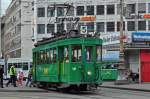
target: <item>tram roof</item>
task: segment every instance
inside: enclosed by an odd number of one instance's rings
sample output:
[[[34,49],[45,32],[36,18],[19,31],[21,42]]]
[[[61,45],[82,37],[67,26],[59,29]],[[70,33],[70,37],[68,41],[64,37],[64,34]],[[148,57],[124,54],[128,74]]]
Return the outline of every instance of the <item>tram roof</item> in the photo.
[[[34,48],[33,47],[33,52],[36,51],[38,51],[51,48],[59,46],[64,46],[76,44],[92,45],[102,45],[102,40],[100,38],[88,37],[76,37],[74,38],[67,38],[59,40],[58,40],[51,42],[51,40],[47,40],[46,43],[42,43],[42,42],[39,44]]]

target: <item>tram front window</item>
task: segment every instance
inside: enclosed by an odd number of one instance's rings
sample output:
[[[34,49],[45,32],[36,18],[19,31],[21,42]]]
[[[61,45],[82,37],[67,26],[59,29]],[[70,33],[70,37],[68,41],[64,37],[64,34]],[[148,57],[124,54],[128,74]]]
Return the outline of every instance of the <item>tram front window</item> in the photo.
[[[101,46],[97,46],[97,61],[101,61],[102,59],[102,47]]]
[[[75,46],[72,46],[72,62],[77,62],[81,61],[81,46],[77,46],[79,45]]]
[[[93,47],[89,46],[87,47],[86,48],[86,61],[91,62],[92,60],[92,51]]]

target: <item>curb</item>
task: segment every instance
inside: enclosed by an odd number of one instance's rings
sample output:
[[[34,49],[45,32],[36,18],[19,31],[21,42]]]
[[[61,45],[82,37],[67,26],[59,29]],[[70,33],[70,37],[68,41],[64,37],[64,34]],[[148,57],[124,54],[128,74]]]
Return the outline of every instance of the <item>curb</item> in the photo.
[[[150,92],[150,90],[146,89],[141,89],[131,88],[119,87],[106,86],[100,86],[98,87],[105,88],[110,88],[115,89],[126,90],[139,91]]]
[[[39,93],[37,92],[42,93],[43,92],[44,93],[49,91],[45,90],[14,90],[4,89],[0,89],[0,92],[32,92]]]

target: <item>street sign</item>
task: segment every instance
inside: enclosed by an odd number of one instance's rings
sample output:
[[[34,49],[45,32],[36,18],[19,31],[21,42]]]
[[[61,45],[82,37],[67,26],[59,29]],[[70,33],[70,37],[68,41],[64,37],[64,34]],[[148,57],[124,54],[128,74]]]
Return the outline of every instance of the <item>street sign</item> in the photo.
[[[81,26],[80,29],[80,33],[83,34],[87,34],[87,26]]]

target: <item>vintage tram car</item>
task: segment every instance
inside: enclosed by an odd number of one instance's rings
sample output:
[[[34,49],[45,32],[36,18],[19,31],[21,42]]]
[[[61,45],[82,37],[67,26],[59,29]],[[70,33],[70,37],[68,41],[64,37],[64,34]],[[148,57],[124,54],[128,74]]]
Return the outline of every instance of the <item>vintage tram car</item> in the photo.
[[[44,40],[41,41],[36,44],[34,49],[33,50],[33,81],[41,85],[45,85],[49,87],[57,88],[61,88],[76,89],[82,91],[90,90],[95,88],[102,83],[101,76],[101,72],[102,44],[102,40],[99,38],[91,36],[90,37],[81,35],[67,36],[69,35],[60,35],[57,37],[58,36]]]

